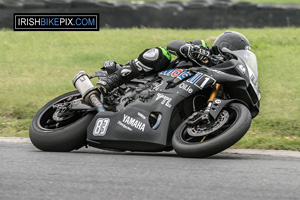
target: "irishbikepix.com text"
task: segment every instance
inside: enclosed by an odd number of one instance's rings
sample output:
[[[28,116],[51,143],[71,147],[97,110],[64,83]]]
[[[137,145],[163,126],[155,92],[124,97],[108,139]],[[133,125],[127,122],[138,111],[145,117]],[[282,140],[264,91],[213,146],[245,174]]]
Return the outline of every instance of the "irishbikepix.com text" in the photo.
[[[23,14],[19,14],[15,13],[14,16],[14,30],[17,31],[69,31],[67,30],[74,31],[99,31],[99,13],[93,14],[27,14],[29,13]]]

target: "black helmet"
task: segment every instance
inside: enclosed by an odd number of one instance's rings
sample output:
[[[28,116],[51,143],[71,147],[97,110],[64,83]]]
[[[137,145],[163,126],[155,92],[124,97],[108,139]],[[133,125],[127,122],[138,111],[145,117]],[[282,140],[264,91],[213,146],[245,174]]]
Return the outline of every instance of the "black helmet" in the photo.
[[[218,37],[214,42],[212,46],[212,50],[215,55],[222,54],[223,54],[222,49],[223,48],[225,47],[232,51],[239,50],[251,50],[251,47],[249,42],[247,38],[243,35],[237,32],[231,31],[227,31],[218,36]]]

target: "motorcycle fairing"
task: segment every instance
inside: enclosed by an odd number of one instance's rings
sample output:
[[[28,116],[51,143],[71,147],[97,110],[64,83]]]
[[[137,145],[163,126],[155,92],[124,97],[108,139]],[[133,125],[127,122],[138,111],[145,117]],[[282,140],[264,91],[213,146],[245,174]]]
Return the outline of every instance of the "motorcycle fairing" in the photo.
[[[144,102],[139,99],[137,99],[129,104],[125,107],[117,112],[98,112],[88,127],[87,136],[87,140],[89,144],[103,148],[110,148],[122,150],[141,151],[161,151],[171,146],[171,135],[173,134],[170,129],[170,124],[171,120],[178,120],[177,125],[183,122],[176,118],[172,119],[172,115],[176,109],[177,105],[185,99],[192,95],[200,93],[205,88],[210,87],[216,83],[215,79],[210,76],[205,69],[190,73],[190,76],[182,77],[182,82],[178,82],[176,86],[172,88],[166,87],[177,78],[181,73],[186,72],[186,69],[177,69],[172,71],[172,73],[160,73],[159,76],[162,80],[162,84],[157,89],[153,97],[148,101]],[[155,130],[150,122],[151,114],[162,115],[158,126]],[[178,86],[184,84],[188,86],[190,90],[188,90]],[[106,130],[104,134],[99,130]]]
[[[234,52],[226,50],[237,57],[236,59],[232,59],[224,63],[211,67],[212,72],[212,76],[217,80],[217,82],[223,85],[225,91],[229,94],[230,98],[240,99],[249,109],[251,113],[253,119],[259,112],[259,106],[260,95],[257,82],[257,77],[253,81],[253,76],[258,72],[253,72],[251,68],[247,64],[239,54],[243,53],[245,51],[238,52]],[[214,71],[216,70],[221,72]],[[252,83],[255,82],[257,83]]]
[[[158,76],[161,78],[161,83],[155,89],[155,94],[146,101],[142,101],[138,98],[126,105],[121,103],[118,108],[118,112],[98,112],[88,127],[87,140],[90,145],[95,145],[101,148],[110,148],[122,150],[141,151],[161,151],[167,148],[171,147],[171,137],[173,133],[170,128],[170,122],[176,120],[178,125],[183,122],[176,118],[172,118],[173,114],[177,107],[184,100],[194,95],[202,95],[205,89],[210,88],[217,82],[221,84],[231,99],[235,99],[240,101],[247,105],[253,118],[259,113],[259,98],[253,87],[253,81],[250,76],[249,68],[242,58],[237,55],[237,58],[209,68],[203,67],[185,67],[172,69],[161,72]],[[211,116],[215,118],[221,110],[230,101],[221,100],[221,105],[214,105]],[[157,126],[153,127],[150,122],[153,114],[160,120],[155,123]],[[106,133],[96,132],[103,129]],[[105,127],[108,121],[110,123]]]

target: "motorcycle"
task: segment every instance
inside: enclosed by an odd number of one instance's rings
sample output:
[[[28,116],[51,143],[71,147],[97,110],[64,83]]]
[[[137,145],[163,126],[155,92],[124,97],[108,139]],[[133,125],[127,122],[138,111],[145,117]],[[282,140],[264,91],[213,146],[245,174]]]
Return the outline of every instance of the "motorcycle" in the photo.
[[[157,152],[174,150],[178,155],[184,157],[204,158],[218,153],[230,147],[242,138],[250,127],[252,118],[256,117],[259,112],[261,95],[258,86],[258,77],[257,62],[255,54],[248,50],[231,51],[225,48],[221,50],[232,57],[231,59],[211,67],[199,66],[189,61],[177,59],[173,60],[169,68],[154,75],[136,78],[116,88],[108,94],[100,93],[98,88],[94,86],[90,79],[98,77],[100,82],[103,71],[97,71],[95,75],[89,76],[83,71],[79,72],[72,81],[77,90],[62,95],[52,100],[39,110],[31,122],[29,134],[33,145],[40,150],[47,151],[68,152],[86,146],[109,150],[121,151]]]

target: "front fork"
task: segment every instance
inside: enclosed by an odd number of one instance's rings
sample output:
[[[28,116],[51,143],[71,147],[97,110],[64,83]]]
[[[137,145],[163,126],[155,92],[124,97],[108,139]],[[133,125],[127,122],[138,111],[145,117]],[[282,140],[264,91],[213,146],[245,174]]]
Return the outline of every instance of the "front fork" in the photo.
[[[204,112],[207,113],[209,113],[211,109],[212,105],[212,104],[214,100],[218,95],[221,87],[221,84],[217,83],[214,85],[214,86],[213,90],[208,100],[208,105],[205,110]]]
[[[186,123],[187,125],[191,125],[193,126],[199,124],[199,122],[206,124],[210,124],[210,119],[209,114],[211,110],[213,103],[214,99],[218,96],[221,86],[221,84],[216,83],[208,100],[208,102],[207,106],[204,111],[196,112],[195,112],[189,117],[187,122]]]

